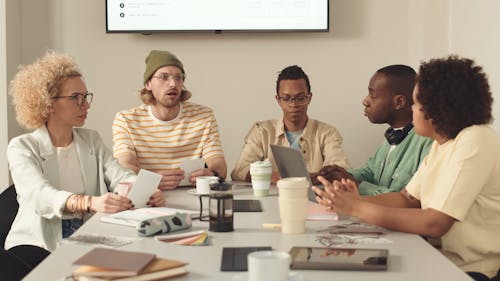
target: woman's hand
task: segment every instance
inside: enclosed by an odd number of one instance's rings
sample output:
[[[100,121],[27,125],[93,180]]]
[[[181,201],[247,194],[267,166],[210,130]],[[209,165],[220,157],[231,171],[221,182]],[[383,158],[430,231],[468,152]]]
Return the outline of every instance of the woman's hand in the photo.
[[[343,179],[340,181],[335,180],[333,183],[328,181],[323,177],[319,175],[318,179],[325,187],[324,191],[320,189],[313,185],[313,189],[317,195],[316,199],[318,203],[324,206],[328,209],[334,211],[338,213],[350,215],[355,215],[355,209],[360,200],[359,191],[358,193],[357,185],[354,181],[347,179]]]
[[[147,203],[148,206],[153,207],[158,207],[165,206],[165,199],[161,190],[160,189],[156,189],[154,193],[150,196],[149,200]]]
[[[97,212],[110,213],[114,213],[134,208],[130,199],[124,196],[112,193],[107,193],[100,196],[92,196],[91,205],[90,207],[91,211]]]
[[[356,209],[361,203],[361,198],[358,191],[356,183],[354,181],[347,179],[343,179],[340,181],[334,181],[333,183],[332,192],[334,196],[332,200],[331,209],[337,213],[346,214],[352,216],[356,216]]]
[[[328,209],[331,210],[331,205],[333,201],[334,194],[330,191],[333,189],[328,187],[333,187],[333,184],[321,176],[318,176],[318,180],[324,185],[325,189],[323,190],[315,186],[311,186],[316,195],[316,201],[323,206]]]

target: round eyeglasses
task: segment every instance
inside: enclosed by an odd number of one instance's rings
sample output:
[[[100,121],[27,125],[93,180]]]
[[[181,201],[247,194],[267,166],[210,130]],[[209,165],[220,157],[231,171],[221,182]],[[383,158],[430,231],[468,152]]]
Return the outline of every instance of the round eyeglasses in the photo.
[[[78,106],[82,106],[84,102],[85,102],[90,105],[92,103],[93,97],[93,93],[88,92],[86,93],[74,93],[73,95],[67,96],[60,96],[52,97],[52,99],[67,98],[69,98],[73,100]]]
[[[291,97],[287,95],[282,96],[278,95],[278,99],[288,104],[296,103],[294,104],[297,105],[302,105],[307,103],[308,101],[309,103],[310,94],[306,95],[300,95],[295,97]]]

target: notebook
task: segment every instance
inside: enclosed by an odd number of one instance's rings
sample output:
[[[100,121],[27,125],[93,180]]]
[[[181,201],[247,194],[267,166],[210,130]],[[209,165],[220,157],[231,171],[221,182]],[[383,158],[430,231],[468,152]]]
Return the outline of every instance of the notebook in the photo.
[[[81,265],[105,268],[110,271],[114,271],[115,273],[120,272],[121,276],[129,276],[136,275],[157,257],[155,254],[136,252],[118,250],[103,248],[94,248],[72,263],[75,265]]]
[[[312,182],[309,175],[306,165],[301,152],[293,148],[276,145],[271,144],[270,147],[281,178],[296,177],[306,177],[312,187]],[[309,187],[308,194],[308,199],[313,202],[316,202],[316,195],[313,190]],[[323,186],[317,184],[316,187],[323,189]]]

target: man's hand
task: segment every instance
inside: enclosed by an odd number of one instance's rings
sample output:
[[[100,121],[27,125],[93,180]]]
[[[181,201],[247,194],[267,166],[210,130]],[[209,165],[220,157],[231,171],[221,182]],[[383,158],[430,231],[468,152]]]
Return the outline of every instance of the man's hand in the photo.
[[[273,171],[271,175],[271,182],[272,184],[276,184],[278,180],[279,181],[281,178],[279,172],[275,171]]]
[[[203,168],[193,171],[190,175],[189,181],[194,187],[196,184],[196,177],[203,176],[215,176],[215,173],[209,169],[207,168]]]
[[[323,167],[318,173],[314,173],[310,174],[311,179],[314,185],[318,185],[321,184],[317,177],[321,176],[330,182],[337,180],[339,181],[343,179],[349,179],[355,182],[357,182],[356,181],[352,175],[344,168],[340,166],[333,164],[335,165],[328,165]]]
[[[181,169],[173,169],[171,170],[163,170],[156,172],[163,176],[158,187],[161,190],[170,190],[175,189],[184,178],[184,171]]]

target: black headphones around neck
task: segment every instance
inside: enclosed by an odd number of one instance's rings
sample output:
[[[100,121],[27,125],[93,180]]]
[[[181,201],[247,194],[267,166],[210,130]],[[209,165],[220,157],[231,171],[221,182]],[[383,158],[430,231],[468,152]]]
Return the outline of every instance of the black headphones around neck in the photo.
[[[393,145],[397,145],[403,141],[408,134],[409,131],[413,128],[413,124],[411,123],[400,130],[396,130],[391,127],[387,129],[384,135],[389,144]]]

